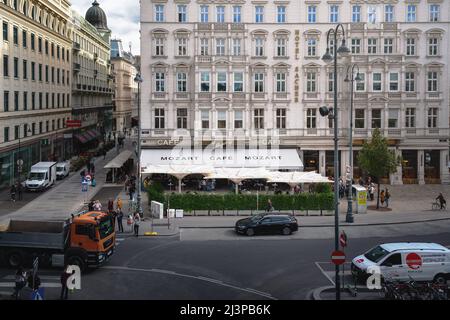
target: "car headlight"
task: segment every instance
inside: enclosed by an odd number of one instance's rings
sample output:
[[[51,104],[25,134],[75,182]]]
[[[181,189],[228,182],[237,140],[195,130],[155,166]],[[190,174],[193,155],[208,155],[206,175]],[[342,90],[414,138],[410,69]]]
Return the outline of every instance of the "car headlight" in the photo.
[[[239,225],[238,227],[239,229],[243,229],[246,227],[243,225]]]

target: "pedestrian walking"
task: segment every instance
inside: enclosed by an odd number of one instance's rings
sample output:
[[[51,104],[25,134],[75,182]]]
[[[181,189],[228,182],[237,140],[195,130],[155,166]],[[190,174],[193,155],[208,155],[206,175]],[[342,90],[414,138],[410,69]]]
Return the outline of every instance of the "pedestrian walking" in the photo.
[[[106,153],[106,148],[103,148],[102,153],[104,161],[106,159],[107,151]]]
[[[20,291],[25,287],[26,283],[26,273],[23,269],[22,267],[19,267],[16,272],[15,277],[15,284],[14,293],[11,295],[16,299],[14,300],[18,300],[19,299]]]
[[[271,200],[269,199],[267,203],[267,207],[266,210],[267,212],[271,212],[274,211],[274,208]]]
[[[12,201],[15,202],[16,200],[16,195],[17,189],[15,185],[13,184],[11,187],[10,192],[10,196]]]
[[[135,185],[133,184],[131,184],[129,188],[129,200],[132,201],[133,199],[134,194],[135,190]]]
[[[28,287],[35,291],[37,291],[39,288],[41,284],[41,282],[40,278],[37,274],[35,275],[31,271],[27,273],[29,274],[27,278]]]
[[[94,175],[92,175],[91,184],[92,187],[95,187],[96,185],[96,180]]]
[[[141,220],[141,218],[139,214],[140,213],[136,213],[134,216],[134,234],[137,238],[139,233],[139,228]]]
[[[389,191],[387,187],[385,193],[385,198],[386,208],[390,207],[389,206],[389,204],[390,196],[391,196]]]
[[[91,200],[88,205],[88,211],[94,211],[94,200]]]
[[[69,288],[68,290],[67,284],[68,280],[71,275],[68,271],[68,267],[67,265],[60,276],[61,288],[60,300],[67,300],[68,298],[68,294]]]
[[[22,185],[18,180],[17,184],[17,188],[18,198],[19,201],[23,199],[23,189]]]
[[[117,212],[116,218],[117,218],[118,231],[123,233],[124,232],[123,228],[123,224],[122,222],[123,218],[123,214],[122,210],[119,209]]]
[[[371,202],[372,201],[374,200],[375,188],[374,184],[372,183],[370,183],[368,189],[370,197]]]
[[[445,209],[446,207],[446,201],[441,192],[438,197],[435,199],[439,201],[440,205],[440,209]]]
[[[95,165],[93,161],[91,164],[91,166],[90,170],[91,174],[95,174]]]
[[[120,196],[119,196],[117,200],[117,208],[120,212],[122,209],[122,200]]]
[[[108,212],[111,213],[112,213],[114,209],[114,201],[111,197],[108,201],[108,206],[107,204]]]
[[[102,210],[102,206],[100,201],[98,200],[96,200],[94,204],[94,210],[96,211],[100,211]]]
[[[380,194],[380,199],[382,207],[383,206],[385,201],[385,192],[383,189]]]

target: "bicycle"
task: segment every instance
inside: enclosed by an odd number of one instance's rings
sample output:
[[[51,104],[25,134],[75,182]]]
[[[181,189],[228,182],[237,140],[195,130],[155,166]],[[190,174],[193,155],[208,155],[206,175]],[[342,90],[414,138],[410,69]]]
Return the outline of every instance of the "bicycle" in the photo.
[[[443,204],[442,208],[441,210],[441,206],[440,202],[436,201],[432,203],[432,209],[433,211],[442,210],[446,210],[446,203]]]

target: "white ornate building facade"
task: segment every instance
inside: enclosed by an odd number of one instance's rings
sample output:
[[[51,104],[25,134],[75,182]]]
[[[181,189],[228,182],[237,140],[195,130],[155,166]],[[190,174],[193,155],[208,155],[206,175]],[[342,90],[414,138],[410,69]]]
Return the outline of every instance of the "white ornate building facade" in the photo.
[[[142,141],[144,149],[177,144],[178,138],[173,136],[178,129],[190,133],[194,142],[222,140],[232,144],[242,140],[246,144],[268,132],[275,132],[280,148],[296,148],[303,162],[305,171],[316,170],[324,175],[333,175],[333,130],[328,119],[320,116],[318,108],[333,105],[333,67],[320,60],[327,47],[327,31],[342,22],[345,29],[345,39],[352,54],[338,59],[338,74],[340,125],[339,134],[341,173],[349,163],[349,84],[344,81],[348,65],[357,64],[363,80],[355,84],[353,147],[355,155],[377,126],[387,138],[391,148],[404,159],[397,173],[384,178],[392,183],[449,183],[449,45],[450,9],[448,1],[438,0],[324,0],[280,1],[206,0],[150,0],[141,2],[141,73],[144,80],[141,91]],[[358,178],[361,174],[355,156],[354,175]]]

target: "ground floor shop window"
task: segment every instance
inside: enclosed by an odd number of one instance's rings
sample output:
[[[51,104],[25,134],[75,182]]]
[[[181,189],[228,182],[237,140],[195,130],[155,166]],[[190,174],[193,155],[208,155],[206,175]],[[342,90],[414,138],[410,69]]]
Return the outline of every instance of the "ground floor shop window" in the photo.
[[[433,184],[434,183],[440,183],[440,151],[438,150],[425,150],[424,153],[425,178],[425,182]]]
[[[403,150],[402,153],[402,179],[404,184],[412,184],[417,183],[417,178],[418,178],[417,174],[418,162],[417,160],[418,154],[417,150]]]
[[[303,153],[304,171],[314,171],[319,172],[319,151],[304,151]]]

